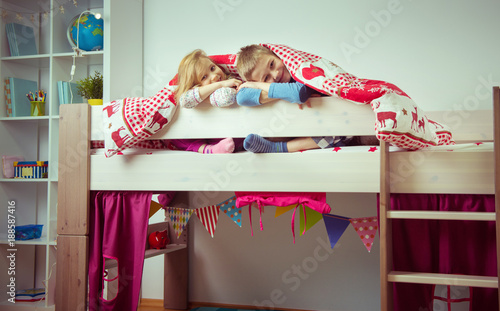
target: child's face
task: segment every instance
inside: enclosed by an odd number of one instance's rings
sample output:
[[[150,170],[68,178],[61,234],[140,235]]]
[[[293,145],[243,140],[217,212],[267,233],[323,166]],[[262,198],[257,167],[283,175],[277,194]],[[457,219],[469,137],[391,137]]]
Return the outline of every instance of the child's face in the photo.
[[[273,83],[287,83],[291,81],[291,76],[281,60],[277,56],[265,54],[259,58],[255,67],[249,78],[250,81],[262,82]]]
[[[218,66],[214,64],[211,60],[204,58],[200,60],[201,64],[200,68],[201,68],[198,73],[200,80],[199,84],[202,86],[208,85],[225,79],[225,73]]]

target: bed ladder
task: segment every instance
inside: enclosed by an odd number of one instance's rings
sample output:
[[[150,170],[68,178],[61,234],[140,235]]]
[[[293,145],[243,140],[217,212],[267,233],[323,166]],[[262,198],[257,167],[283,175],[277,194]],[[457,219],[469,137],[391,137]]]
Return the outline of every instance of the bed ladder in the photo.
[[[392,211],[390,205],[390,165],[389,144],[381,140],[381,161],[380,200],[380,268],[381,290],[381,311],[393,311],[393,283],[397,282],[404,283],[411,283],[478,287],[499,288],[499,277],[478,276],[451,274],[421,273],[392,271],[393,264],[392,253],[392,232],[391,219],[422,219],[496,221],[497,272],[500,271],[500,87],[493,87],[494,136],[494,163],[495,169],[494,176],[495,212],[436,212],[414,211]],[[499,293],[499,306],[500,304],[500,291]]]

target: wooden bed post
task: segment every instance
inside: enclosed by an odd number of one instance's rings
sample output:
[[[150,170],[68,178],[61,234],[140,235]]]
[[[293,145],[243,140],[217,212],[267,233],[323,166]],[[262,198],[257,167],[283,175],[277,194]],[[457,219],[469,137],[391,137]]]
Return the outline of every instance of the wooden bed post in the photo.
[[[86,104],[60,105],[59,154],[58,179],[57,244],[56,309],[61,311],[74,310],[87,310],[89,237],[89,202],[90,186],[89,182],[90,172],[90,159],[89,155],[90,145],[90,106]]]
[[[164,259],[164,300],[163,307],[166,309],[187,310],[189,301],[188,294],[189,268],[188,225],[179,237],[176,236],[173,226],[173,222],[168,221],[171,244],[182,244],[186,245],[186,248],[165,254]],[[173,206],[181,208],[190,208],[185,204],[189,201],[187,192],[178,192],[170,206]]]
[[[380,247],[380,269],[381,291],[381,311],[389,311],[393,309],[393,284],[388,279],[389,272],[392,271],[392,228],[391,223],[387,216],[387,213],[390,209],[390,164],[389,143],[381,140],[380,148],[381,146],[380,181],[379,213]]]
[[[500,166],[500,100],[500,86],[495,86],[497,87],[493,87],[493,96],[494,128],[494,156],[495,178],[495,202],[496,224],[496,243],[497,265],[497,277],[499,277],[500,271]],[[498,298],[500,307],[500,285],[499,283]]]

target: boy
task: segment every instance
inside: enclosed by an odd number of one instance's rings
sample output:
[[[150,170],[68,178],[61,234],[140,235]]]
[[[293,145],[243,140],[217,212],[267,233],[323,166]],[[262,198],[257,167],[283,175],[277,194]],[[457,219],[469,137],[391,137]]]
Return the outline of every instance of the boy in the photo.
[[[309,106],[308,99],[312,96],[320,94],[303,84],[293,80],[288,70],[280,59],[270,50],[263,46],[255,44],[243,47],[238,54],[237,69],[241,77],[246,81],[238,87],[237,101],[239,105],[246,106],[255,106],[267,103],[277,99],[281,99],[301,105],[305,103]],[[304,150],[342,146],[353,143],[353,138],[344,136],[314,137],[302,137],[296,138],[286,141],[272,141],[264,138],[256,134],[249,134],[244,141],[244,148],[249,151],[256,153],[289,152],[294,152]]]

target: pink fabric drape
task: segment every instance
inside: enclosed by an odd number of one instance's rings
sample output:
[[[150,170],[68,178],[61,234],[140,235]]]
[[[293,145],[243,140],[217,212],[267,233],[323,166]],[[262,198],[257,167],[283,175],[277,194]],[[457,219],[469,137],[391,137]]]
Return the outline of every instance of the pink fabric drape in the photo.
[[[296,205],[292,217],[291,226],[294,244],[295,243],[294,220],[297,207],[301,204],[323,214],[328,214],[331,210],[330,206],[326,202],[326,193],[316,192],[302,192],[298,193],[290,192],[235,192],[236,198],[236,206],[238,207],[249,206],[249,214],[251,233],[253,237],[253,232],[251,212],[251,204],[255,202],[259,210],[260,218],[260,227],[263,231],[262,217],[261,219],[262,209],[265,206],[278,206],[283,207],[285,206]],[[304,219],[306,222],[306,211],[303,207]],[[304,234],[305,232],[305,225],[304,227]]]
[[[89,241],[90,239],[89,260],[89,307],[90,311],[131,310],[136,310],[138,304],[143,268],[149,211],[152,194],[151,192],[92,192],[91,197]],[[106,259],[112,259],[118,261],[118,277],[109,281],[114,281],[118,288],[117,297],[107,297],[111,300],[104,300],[102,294],[104,283],[109,279],[104,273],[104,263]]]
[[[393,234],[394,270],[399,271],[425,272],[491,276],[497,276],[495,222],[475,221],[400,220],[392,220],[393,228]],[[495,212],[494,195],[442,194],[391,194],[391,210],[400,210],[461,211],[488,212]],[[432,285],[426,285],[395,283],[394,288],[394,309],[402,311],[413,310],[432,310]],[[472,311],[498,310],[498,295],[496,289],[482,288],[473,288]]]

